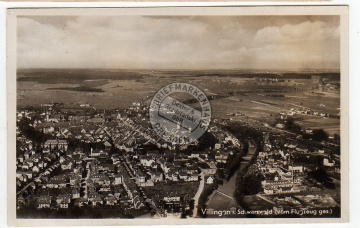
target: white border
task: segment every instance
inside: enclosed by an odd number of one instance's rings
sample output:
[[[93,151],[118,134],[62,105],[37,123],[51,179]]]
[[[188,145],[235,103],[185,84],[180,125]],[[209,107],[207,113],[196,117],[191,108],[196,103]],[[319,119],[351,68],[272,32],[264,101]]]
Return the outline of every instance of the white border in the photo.
[[[353,182],[350,182],[350,224],[324,224],[308,225],[311,227],[354,227],[360,224],[359,219],[359,192],[358,194],[359,185],[357,181],[359,168],[360,155],[357,149],[360,145],[360,140],[357,140],[360,133],[360,129],[357,124],[357,119],[360,115],[360,111],[356,98],[360,96],[360,91],[356,85],[360,85],[359,70],[360,48],[359,44],[360,38],[359,20],[360,6],[359,2],[355,1],[351,3],[348,1],[334,1],[330,3],[319,2],[301,3],[285,3],[288,5],[326,5],[349,4],[350,30],[349,29],[350,40],[349,47],[350,83],[349,89],[350,95],[350,109],[349,118],[351,122],[349,138],[351,143],[350,146],[350,178]],[[6,3],[0,2],[1,11],[0,18],[0,27],[1,41],[0,45],[1,55],[0,65],[1,79],[0,85],[2,86],[0,103],[2,106],[0,113],[1,120],[0,127],[1,134],[0,141],[2,145],[6,145],[6,72],[5,70],[6,62],[6,46],[5,42],[6,38],[5,34],[6,22],[6,8],[13,7],[74,7],[95,7],[104,6],[108,7],[148,6],[159,6],[164,5],[168,6],[185,5],[201,6],[214,5],[240,5],[234,2],[226,3],[161,3],[73,3]],[[5,146],[3,151],[4,159],[0,160],[0,164],[1,168],[0,173],[3,183],[1,186],[0,202],[7,202],[6,189],[6,183],[7,177],[6,168],[7,164],[6,153],[7,150]],[[5,203],[0,206],[1,226],[6,226],[6,212],[7,208]],[[276,227],[287,227],[290,225],[265,225]],[[269,5],[269,2],[263,2],[258,5]],[[243,5],[253,5],[253,2],[249,3],[240,3]],[[273,5],[284,5],[284,2],[272,4]],[[291,226],[296,227],[303,226],[300,224]],[[256,225],[256,227],[264,227],[261,225]]]

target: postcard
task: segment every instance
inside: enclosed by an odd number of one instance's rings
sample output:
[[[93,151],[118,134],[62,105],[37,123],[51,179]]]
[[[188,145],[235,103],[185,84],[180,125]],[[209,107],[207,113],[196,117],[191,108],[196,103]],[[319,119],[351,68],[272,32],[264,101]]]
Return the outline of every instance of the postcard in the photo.
[[[335,223],[348,221],[348,8],[344,6],[261,6],[255,7],[155,7],[105,8],[16,8],[8,10],[7,36],[8,154],[8,208],[9,226],[115,225],[267,223]]]

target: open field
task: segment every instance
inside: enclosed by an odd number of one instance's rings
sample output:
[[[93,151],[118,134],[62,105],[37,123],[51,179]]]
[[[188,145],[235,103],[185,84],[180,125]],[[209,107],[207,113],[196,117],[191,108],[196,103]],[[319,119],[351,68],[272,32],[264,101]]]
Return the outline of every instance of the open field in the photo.
[[[335,115],[339,114],[340,100],[340,94],[338,88],[330,91],[322,91],[313,88],[319,84],[319,79],[312,79],[313,74],[307,73],[253,73],[238,71],[157,71],[145,70],[139,71],[123,70],[47,69],[42,70],[18,70],[17,101],[18,106],[37,105],[44,103],[58,102],[63,103],[65,107],[77,105],[81,103],[89,103],[100,109],[123,109],[128,107],[135,101],[149,102],[152,97],[161,87],[174,82],[189,82],[203,90],[211,100],[213,118],[254,119],[271,124],[276,116],[282,111],[288,111],[292,108],[298,109],[305,108]],[[334,119],[302,115],[298,123],[305,128],[323,128],[331,134],[339,133],[339,119]],[[321,74],[317,73],[317,77],[322,76],[322,80],[337,86],[340,82],[340,74],[332,73]],[[267,81],[273,78],[281,78],[279,82]],[[266,81],[262,81],[265,77]]]
[[[321,117],[309,116],[300,121],[298,121],[299,125],[304,128],[315,129],[319,129],[319,128],[323,129],[328,133],[331,135],[340,133],[340,121],[339,119],[327,118]]]

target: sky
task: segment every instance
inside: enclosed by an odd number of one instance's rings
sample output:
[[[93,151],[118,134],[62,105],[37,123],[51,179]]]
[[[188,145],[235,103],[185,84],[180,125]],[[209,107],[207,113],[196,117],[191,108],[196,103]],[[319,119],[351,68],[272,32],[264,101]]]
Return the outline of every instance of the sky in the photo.
[[[135,69],[283,69],[340,69],[340,20],[339,16],[20,16],[17,21],[17,68],[102,68]]]

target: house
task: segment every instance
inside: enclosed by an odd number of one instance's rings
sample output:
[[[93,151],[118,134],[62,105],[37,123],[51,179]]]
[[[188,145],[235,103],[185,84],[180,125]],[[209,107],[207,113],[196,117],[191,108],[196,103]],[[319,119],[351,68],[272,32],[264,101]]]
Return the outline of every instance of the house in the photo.
[[[184,170],[189,174],[197,174],[198,173],[198,169],[197,166],[196,166],[189,164]]]
[[[88,182],[87,186],[87,190],[88,194],[96,193],[96,187],[94,183],[89,179]]]
[[[54,126],[49,125],[45,125],[42,129],[44,134],[50,134],[54,132],[55,130]]]
[[[187,180],[188,178],[188,177],[187,173],[182,171],[183,172],[179,172],[179,179],[182,180]]]
[[[27,178],[25,173],[26,172],[18,171],[16,173],[16,178],[22,181],[23,181],[24,178]]]
[[[163,181],[164,179],[163,174],[160,172],[151,172],[150,175],[151,176],[150,179],[154,182]]]
[[[99,157],[103,155],[104,154],[105,154],[104,150],[98,149],[93,150],[93,148],[91,148],[91,151],[90,156],[95,157]]]
[[[179,162],[183,161],[187,161],[188,160],[188,156],[185,155],[181,153],[179,154],[175,154],[174,159],[174,161],[179,161]]]
[[[170,171],[171,165],[169,162],[163,162],[165,163],[161,163],[160,166],[164,172],[164,173],[168,173]]]
[[[74,205],[80,207],[82,207],[88,204],[88,199],[83,198],[79,198],[75,200]]]
[[[197,181],[199,180],[199,178],[197,174],[191,174],[193,175],[189,175],[187,179],[188,182]]]
[[[68,142],[65,140],[58,140],[58,149],[60,149],[66,151],[68,150]]]
[[[98,166],[98,170],[100,171],[104,171],[112,173],[116,172],[115,171],[115,165],[113,164],[99,164]]]
[[[206,184],[213,184],[214,180],[215,179],[211,176],[209,176],[206,180]]]
[[[210,160],[206,163],[209,165],[210,169],[217,169],[216,162],[217,161],[211,160]]]
[[[23,163],[27,164],[28,167],[31,168],[34,166],[34,162],[30,159],[28,159]]]
[[[150,167],[155,161],[152,157],[153,156],[146,155],[142,155],[144,156],[140,156],[140,161],[141,165],[146,167]]]
[[[22,196],[24,195],[20,195],[17,199],[17,205],[18,207],[23,206],[26,204],[26,201],[24,197]]]
[[[40,171],[39,167],[35,165],[34,167],[33,165],[32,172],[34,173],[38,173]]]
[[[335,165],[335,161],[332,160],[328,158],[324,158],[323,161],[323,165],[329,167],[333,167]]]
[[[214,149],[220,149],[221,148],[221,144],[220,143],[216,143],[214,147]]]
[[[65,140],[60,140],[54,139],[56,140],[47,140],[44,144],[44,148],[50,148],[50,150],[53,150],[57,148],[62,150],[67,151],[68,147],[68,142]]]
[[[217,151],[215,155],[215,159],[217,162],[221,162],[226,163],[227,157],[228,159],[229,152],[225,151]]]
[[[62,176],[55,176],[53,177],[46,183],[46,187],[51,188],[62,188],[66,187],[67,182],[66,177]]]
[[[110,150],[112,146],[108,141],[106,141],[104,142],[105,150]]]
[[[199,157],[199,152],[195,151],[191,152],[191,154],[187,157],[191,158],[195,158]]]
[[[96,182],[101,186],[109,186],[111,182],[109,177],[105,175],[104,175]]]
[[[73,170],[75,174],[77,174],[81,175],[84,170],[84,169],[81,165],[77,165],[74,169],[75,170]]]
[[[73,188],[71,192],[71,197],[72,199],[76,199],[80,198],[80,190],[77,188]]]
[[[117,174],[116,176],[115,174],[115,178],[114,185],[118,185],[122,184],[122,175],[121,174]]]
[[[289,164],[288,169],[289,171],[298,172],[302,173],[304,170],[304,169],[303,165],[299,164]]]
[[[42,208],[50,208],[51,204],[51,200],[50,196],[42,196],[38,198],[37,203],[37,208],[41,209]]]
[[[98,195],[98,196],[92,199],[91,201],[93,206],[102,205],[103,205],[103,201],[100,195]]]
[[[98,189],[98,192],[101,193],[106,193],[110,194],[111,192],[111,190],[110,185],[105,185],[107,186],[104,185]]]
[[[178,181],[178,179],[179,181],[178,176],[176,172],[172,172],[168,174],[171,174],[168,176],[170,176],[169,180],[170,179],[173,181]]]
[[[105,202],[106,205],[111,205],[112,206],[117,204],[117,201],[115,197],[113,196],[107,196],[109,197],[105,197],[104,201],[105,199]]]
[[[291,193],[300,192],[300,190],[296,189],[295,190],[292,186],[290,187],[279,187],[277,191],[277,193]]]
[[[27,158],[28,160],[31,154],[30,151],[27,151],[23,154],[24,156],[25,161]]]
[[[39,161],[38,164],[38,168],[41,169],[45,168],[45,164],[47,164],[43,161]]]
[[[35,154],[29,158],[32,159],[35,164],[36,162],[36,165],[39,161],[40,163],[41,158],[41,154]]]
[[[121,195],[123,195],[125,193],[123,189],[119,186],[114,186],[114,197],[117,199],[119,199]]]
[[[163,197],[163,201],[166,202],[180,202],[180,196],[179,196],[175,193],[171,193],[170,195],[166,196]]]
[[[154,182],[152,180],[148,180],[145,182],[140,182],[142,183],[137,182],[138,186],[147,187],[149,187],[150,185],[150,187],[153,186],[154,186]]]
[[[57,148],[58,142],[57,140],[47,140],[44,144],[44,148],[50,148],[50,150],[52,150],[56,148]]]
[[[146,182],[146,176],[142,171],[138,170],[136,170],[135,173],[135,178],[137,182],[141,183]]]
[[[28,179],[32,179],[33,175],[31,171],[26,171],[25,174],[27,178]]]
[[[160,152],[157,150],[149,150],[148,152],[147,150],[147,155],[154,157],[159,157]]]
[[[64,170],[71,170],[73,165],[73,161],[72,163],[71,159],[68,159],[64,161],[61,165],[61,169]]]
[[[274,190],[270,188],[264,188],[263,192],[264,190],[264,194],[274,194]]]
[[[59,161],[61,165],[66,159],[64,156],[60,156]]]
[[[24,155],[20,155],[18,158],[19,162],[22,163],[23,163],[24,159]]]
[[[71,200],[71,195],[69,194],[59,194],[56,198],[56,202],[59,207],[62,208],[68,208],[69,205]]]
[[[70,183],[69,181],[70,185],[74,185],[80,182],[81,180],[81,175],[73,174],[71,175],[70,176]]]

